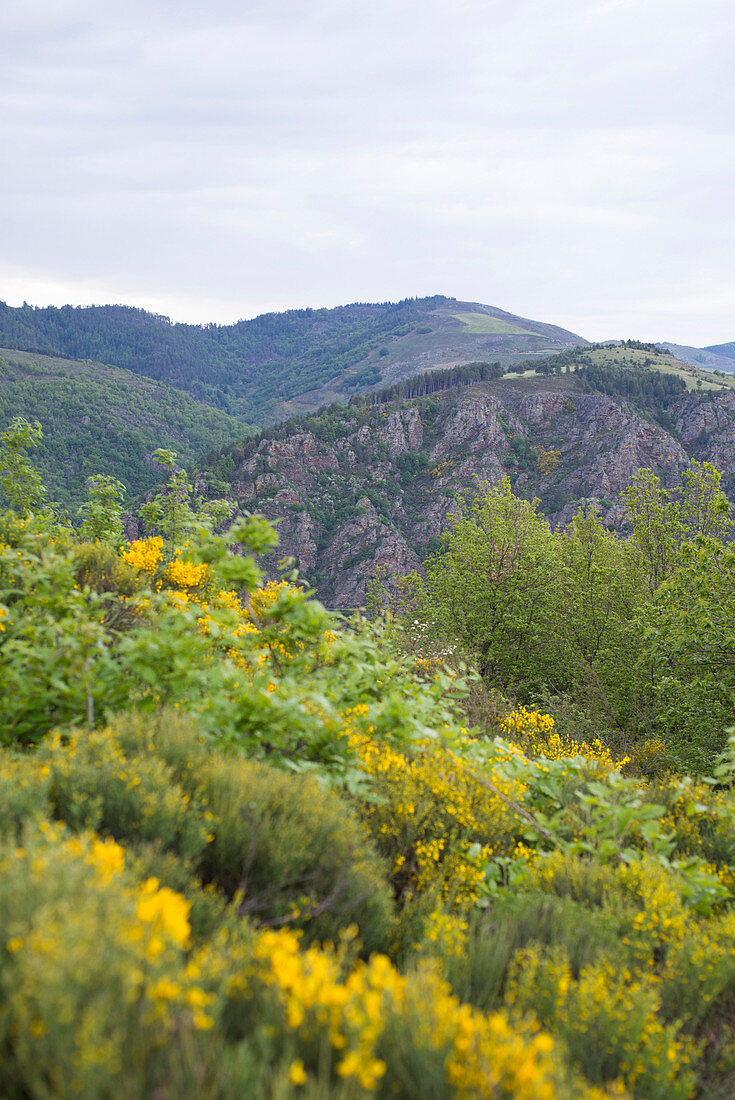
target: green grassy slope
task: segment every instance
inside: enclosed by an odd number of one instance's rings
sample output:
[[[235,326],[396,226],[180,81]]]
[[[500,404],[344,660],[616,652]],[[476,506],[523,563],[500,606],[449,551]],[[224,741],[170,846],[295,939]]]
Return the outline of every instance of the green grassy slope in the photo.
[[[525,377],[533,377],[536,371],[554,373],[577,371],[581,368],[601,369],[608,372],[631,370],[652,370],[681,378],[688,390],[707,390],[718,391],[735,387],[735,377],[713,376],[711,372],[679,359],[673,354],[658,346],[631,341],[620,345],[595,345],[571,349],[556,356],[546,358],[534,362],[533,369],[524,372]],[[505,376],[509,380],[516,379],[519,375],[512,373]]]
[[[161,471],[148,457],[156,447],[169,447],[176,450],[183,465],[190,463],[203,454],[247,433],[248,425],[194,399],[191,395],[115,367],[21,351],[3,350],[0,354],[0,428],[4,428],[16,414],[41,423],[44,434],[43,446],[33,456],[53,499],[73,510],[85,496],[84,480],[93,473],[108,473],[126,484],[131,496],[148,490],[161,479]]]

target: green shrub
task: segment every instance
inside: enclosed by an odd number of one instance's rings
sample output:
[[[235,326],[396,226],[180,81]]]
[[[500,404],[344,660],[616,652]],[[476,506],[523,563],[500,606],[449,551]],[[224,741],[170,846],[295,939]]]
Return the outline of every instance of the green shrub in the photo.
[[[537,893],[500,896],[490,909],[470,919],[466,952],[449,956],[445,962],[448,977],[456,994],[484,1011],[489,1011],[502,1003],[508,975],[517,953],[532,945],[563,949],[575,974],[602,956],[620,961],[621,951],[618,944],[618,925],[609,913],[591,911],[569,898],[560,898]]]
[[[80,587],[87,586],[98,593],[109,592],[128,598],[142,587],[140,575],[135,569],[125,563],[110,545],[102,542],[82,542],[75,547],[76,570],[76,580]]]
[[[8,752],[0,750],[0,835],[14,838],[19,841],[23,828],[28,822],[45,820],[48,816],[50,780],[50,770],[31,758],[12,755]]]
[[[124,843],[147,843],[192,860],[199,859],[207,843],[208,828],[202,812],[191,806],[189,795],[176,783],[171,767],[143,745],[140,752],[132,756],[126,753],[112,729],[99,731],[74,731],[64,740],[58,735],[39,747],[36,758],[50,769],[51,814],[75,830],[90,829]]]
[[[340,797],[306,775],[285,773],[235,755],[224,755],[205,743],[194,722],[172,710],[155,719],[135,714],[120,715],[108,729],[90,732],[74,731],[64,740],[57,734],[35,753],[33,768],[48,769],[49,813],[75,830],[90,829],[130,846],[158,878],[196,902],[195,921],[205,927],[215,918],[198,892],[185,887],[193,879],[230,901],[237,897],[238,912],[266,925],[302,928],[307,939],[335,939],[348,924],[358,924],[365,951],[386,949],[394,912],[385,869],[351,810]],[[24,812],[32,813],[33,796],[18,796],[6,815],[17,828]]]
[[[344,802],[311,778],[284,774],[252,761],[212,757],[199,777],[198,793],[212,814],[211,828],[215,839],[206,849],[200,868],[203,881],[217,884],[229,897],[240,893],[239,910],[259,922],[303,927],[308,939],[336,939],[340,930],[353,923],[358,924],[365,951],[385,949],[392,913],[385,868]]]

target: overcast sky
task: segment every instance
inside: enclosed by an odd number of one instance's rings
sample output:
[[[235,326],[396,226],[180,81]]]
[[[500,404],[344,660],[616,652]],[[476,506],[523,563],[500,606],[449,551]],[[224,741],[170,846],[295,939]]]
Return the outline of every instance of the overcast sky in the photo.
[[[211,0],[4,0],[0,5],[0,230],[0,297],[13,305],[124,302],[167,314],[176,320],[227,322],[271,310],[444,293],[564,326],[592,339],[629,336],[701,345],[735,339],[735,6],[728,0]]]

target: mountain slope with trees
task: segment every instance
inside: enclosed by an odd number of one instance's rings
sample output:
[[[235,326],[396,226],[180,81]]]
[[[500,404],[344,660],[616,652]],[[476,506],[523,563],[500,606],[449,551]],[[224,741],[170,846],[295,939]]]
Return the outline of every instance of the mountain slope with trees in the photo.
[[[197,399],[252,423],[265,424],[339,400],[346,401],[352,393],[432,368],[483,359],[512,363],[587,342],[559,327],[521,318],[493,307],[437,296],[382,304],[356,304],[330,309],[307,309],[268,314],[230,325],[172,324],[167,318],[126,306],[12,308],[0,302],[0,346],[110,363],[190,392]]]
[[[34,458],[54,500],[74,510],[84,498],[86,477],[104,472],[125,484],[131,496],[145,492],[161,481],[161,469],[151,461],[151,453],[160,446],[176,449],[182,462],[188,465],[209,451],[241,436],[248,426],[222,412],[194,399],[190,394],[122,369],[94,363],[0,348],[0,431],[18,415],[40,423],[44,435]]]

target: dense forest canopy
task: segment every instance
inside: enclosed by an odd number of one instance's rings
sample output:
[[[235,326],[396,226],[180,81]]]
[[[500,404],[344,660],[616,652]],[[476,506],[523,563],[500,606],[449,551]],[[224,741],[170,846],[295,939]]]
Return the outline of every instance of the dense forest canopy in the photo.
[[[428,305],[446,300],[439,298],[380,304],[357,304],[331,309],[306,309],[264,315],[228,326],[173,324],[166,318],[127,306],[12,308],[0,302],[0,345],[112,364],[186,390],[198,399],[244,419],[258,421],[276,399],[291,398],[315,388],[364,358],[377,344],[418,324]],[[371,381],[379,381],[379,370]]]
[[[735,546],[730,542],[733,524],[730,503],[720,489],[720,474],[709,464],[693,463],[677,490],[667,491],[650,471],[640,471],[625,491],[627,539],[606,530],[593,506],[580,509],[570,526],[554,532],[533,503],[514,495],[507,477],[499,486],[466,495],[438,550],[427,560],[425,574],[404,578],[398,606],[407,625],[422,623],[422,637],[470,656],[489,688],[520,698],[526,705],[542,701],[572,737],[594,731],[619,753],[639,759],[656,752],[687,771],[706,771],[725,742],[725,730],[735,714]],[[390,603],[398,598],[385,591],[371,599]]]

